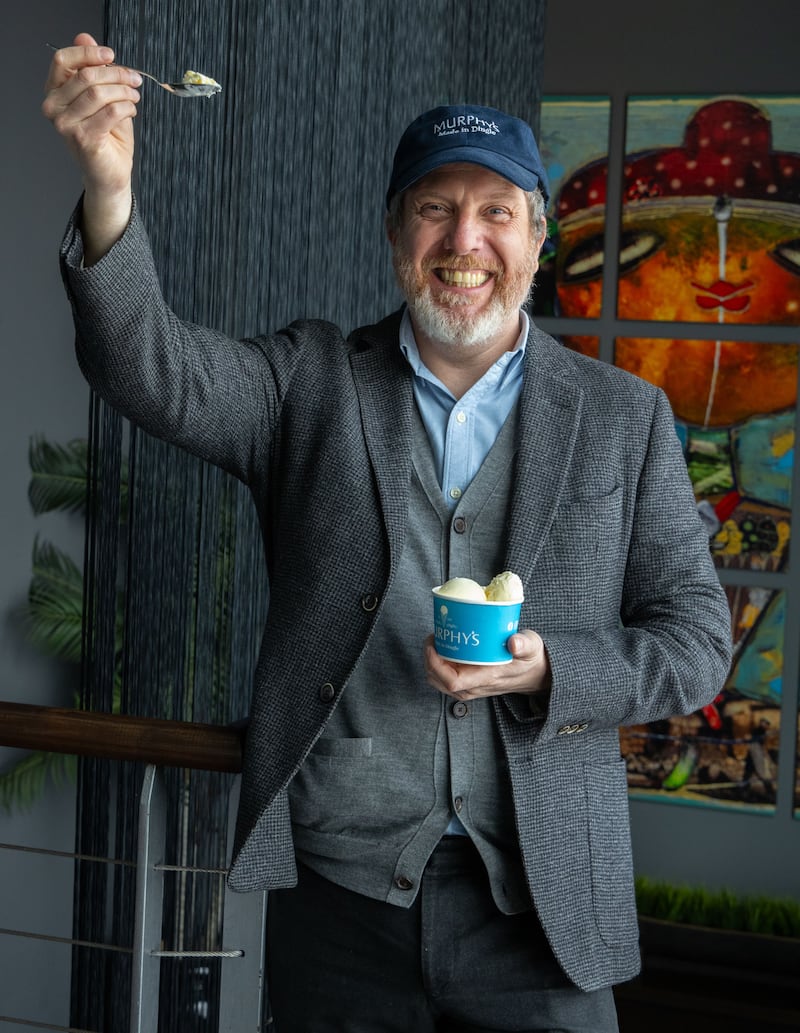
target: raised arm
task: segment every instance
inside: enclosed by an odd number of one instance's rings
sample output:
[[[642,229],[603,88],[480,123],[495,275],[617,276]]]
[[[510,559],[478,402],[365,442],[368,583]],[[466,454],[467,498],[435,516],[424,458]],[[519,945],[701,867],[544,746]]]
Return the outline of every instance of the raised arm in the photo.
[[[91,265],[100,259],[122,235],[129,221],[132,201],[131,184],[134,149],[133,119],[136,115],[141,77],[137,71],[113,64],[114,54],[110,47],[100,46],[88,33],[80,33],[75,38],[73,46],[58,50],[53,57],[46,84],[46,96],[41,109],[68,145],[81,170],[85,190],[81,226],[84,239],[84,265]]]

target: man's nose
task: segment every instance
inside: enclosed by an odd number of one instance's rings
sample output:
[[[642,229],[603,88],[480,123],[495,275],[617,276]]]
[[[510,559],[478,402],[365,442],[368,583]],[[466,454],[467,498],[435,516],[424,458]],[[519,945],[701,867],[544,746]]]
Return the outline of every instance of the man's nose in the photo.
[[[478,249],[481,244],[482,238],[479,220],[473,214],[464,212],[454,214],[448,230],[447,238],[445,242],[448,249],[457,254],[465,254]]]

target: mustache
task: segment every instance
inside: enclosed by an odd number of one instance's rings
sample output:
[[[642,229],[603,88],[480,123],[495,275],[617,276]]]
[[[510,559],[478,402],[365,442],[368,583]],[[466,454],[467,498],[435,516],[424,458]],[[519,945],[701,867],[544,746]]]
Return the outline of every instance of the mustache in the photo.
[[[504,265],[492,259],[482,259],[478,256],[466,255],[443,255],[424,259],[421,264],[422,271],[426,274],[436,269],[443,269],[463,271],[482,270],[501,276],[504,272]]]

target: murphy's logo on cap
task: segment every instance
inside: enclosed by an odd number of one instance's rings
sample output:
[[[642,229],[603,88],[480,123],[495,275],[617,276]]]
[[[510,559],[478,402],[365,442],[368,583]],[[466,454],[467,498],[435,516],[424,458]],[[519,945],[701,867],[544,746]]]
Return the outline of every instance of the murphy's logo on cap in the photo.
[[[459,115],[434,123],[433,132],[436,137],[445,137],[462,133],[481,132],[491,136],[497,135],[500,130],[496,122],[483,119],[475,115]]]

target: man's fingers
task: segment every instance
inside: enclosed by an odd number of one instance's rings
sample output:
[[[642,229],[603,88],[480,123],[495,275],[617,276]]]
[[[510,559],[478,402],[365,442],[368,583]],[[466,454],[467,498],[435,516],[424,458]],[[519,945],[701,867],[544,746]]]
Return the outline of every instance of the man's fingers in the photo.
[[[73,42],[73,46],[98,46],[97,41],[88,33],[82,32],[77,34]]]
[[[91,44],[85,43],[81,45],[62,48],[56,51],[52,59],[45,87],[46,92],[61,88],[65,83],[69,81],[78,70],[85,67],[110,65],[114,58],[114,51],[104,46],[97,46],[88,34],[81,34],[76,39],[92,40]]]
[[[63,135],[69,135],[79,128],[83,132],[89,131],[106,132],[118,122],[136,116],[136,105],[140,97],[138,91],[124,84],[85,87],[71,101],[62,95],[47,98],[42,106],[43,112],[53,123],[57,131]]]

